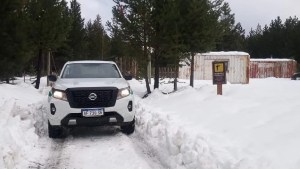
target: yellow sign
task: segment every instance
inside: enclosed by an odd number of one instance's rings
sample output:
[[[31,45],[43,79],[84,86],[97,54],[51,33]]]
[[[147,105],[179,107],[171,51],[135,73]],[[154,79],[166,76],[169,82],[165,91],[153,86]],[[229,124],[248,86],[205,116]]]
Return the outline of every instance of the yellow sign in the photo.
[[[226,84],[226,66],[225,62],[219,61],[214,61],[213,63],[212,61],[213,80],[213,84],[218,84],[218,85],[222,84]]]
[[[217,73],[221,73],[225,72],[224,67],[224,63],[218,63],[214,64],[214,72]]]

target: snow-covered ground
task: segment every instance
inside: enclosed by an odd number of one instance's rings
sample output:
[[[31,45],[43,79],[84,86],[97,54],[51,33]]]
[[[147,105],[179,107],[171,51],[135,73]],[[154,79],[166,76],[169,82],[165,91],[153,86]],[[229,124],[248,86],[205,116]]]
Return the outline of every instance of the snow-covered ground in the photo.
[[[223,86],[223,95],[219,97],[216,93],[216,86],[212,85],[212,81],[196,81],[195,88],[188,87],[188,82],[180,80],[179,86],[179,91],[166,95],[157,90],[152,93],[148,98],[139,101],[137,105],[137,118],[138,133],[144,136],[148,143],[158,151],[157,153],[165,164],[171,168],[201,168],[214,169],[218,168],[225,169],[300,169],[300,100],[300,81],[293,81],[289,79],[283,79],[269,78],[267,79],[251,79],[250,85],[233,85],[229,84]],[[172,91],[172,84],[167,85],[163,83],[160,89],[166,92]],[[134,89],[140,85],[134,81],[132,85]]]
[[[108,169],[122,169],[126,168],[137,169],[150,169],[155,168],[159,169],[163,168],[152,153],[152,149],[145,146],[142,139],[136,135],[128,136],[122,134],[118,128],[114,127],[78,128],[70,131],[70,135],[65,139],[57,139],[53,140],[48,138],[47,131],[47,121],[45,113],[45,105],[47,102],[47,96],[49,88],[45,87],[45,78],[43,78],[40,90],[36,90],[30,84],[22,83],[22,79],[17,80],[17,85],[0,84],[0,165],[0,169],[24,169],[28,168],[57,169],[63,168],[66,169],[95,169],[99,168]]]
[[[145,82],[135,80],[129,81],[136,96],[136,109],[137,113],[136,132],[130,136],[123,135],[118,128],[111,127],[103,128],[81,128],[73,130],[67,138],[52,140],[47,137],[47,131],[44,105],[47,100],[47,93],[49,89],[44,87],[45,81],[39,91],[28,84],[20,82],[16,85],[0,84],[0,168],[7,169],[16,168],[20,169],[27,168],[70,168],[74,169],[91,168],[107,168],[112,169],[135,168],[208,169],[300,169],[300,103],[298,99],[300,95],[300,81],[294,81],[286,79],[267,78],[269,79],[251,79],[249,85],[234,85],[228,84],[223,86],[223,96],[216,96],[216,88],[211,81],[195,81],[195,88],[189,87],[188,81],[180,80],[178,92],[171,93],[173,85],[166,80],[161,83],[160,90],[155,90],[146,99],[141,99],[145,92]]]
[[[40,93],[43,91],[35,90],[30,84],[20,83],[17,85],[0,84],[0,153],[0,168],[2,169],[21,168],[26,163],[33,161],[42,154],[39,154],[40,150],[36,146],[39,142],[39,136],[44,132],[42,127],[43,123],[42,102],[45,97]],[[41,130],[35,130],[39,128]]]

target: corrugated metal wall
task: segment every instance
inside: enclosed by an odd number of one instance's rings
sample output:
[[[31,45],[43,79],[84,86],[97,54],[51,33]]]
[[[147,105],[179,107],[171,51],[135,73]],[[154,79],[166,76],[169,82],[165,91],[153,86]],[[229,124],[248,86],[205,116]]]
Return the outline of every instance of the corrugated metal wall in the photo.
[[[295,60],[289,59],[251,59],[250,62],[250,78],[265,78],[269,77],[284,78],[289,78],[296,72],[297,68],[297,63]]]
[[[228,70],[226,75],[227,77],[227,81],[233,84],[248,84],[249,82],[249,67],[250,57],[248,54],[244,55],[235,55],[230,53],[222,52],[223,53],[214,55],[210,53],[204,54],[199,54],[195,56],[195,64],[194,79],[197,80],[212,80],[212,62],[215,61],[227,61],[228,63]],[[190,77],[190,66],[187,65],[180,68],[179,69],[179,78],[185,79],[189,79]]]

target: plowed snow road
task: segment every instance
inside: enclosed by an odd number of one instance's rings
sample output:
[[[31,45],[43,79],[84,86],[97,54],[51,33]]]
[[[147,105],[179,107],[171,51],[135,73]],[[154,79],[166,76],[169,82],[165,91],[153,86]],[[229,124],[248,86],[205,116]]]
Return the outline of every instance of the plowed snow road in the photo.
[[[161,169],[165,168],[157,158],[152,151],[138,136],[139,135],[135,133],[130,136],[125,135],[120,132],[118,128],[112,127],[97,127],[95,128],[79,128],[72,130],[66,139],[55,139],[51,141],[46,141],[51,143],[51,149],[49,152],[48,159],[45,160],[45,164],[41,164],[41,162],[31,162],[35,164],[39,165],[29,167],[32,168],[55,169],[128,169]]]

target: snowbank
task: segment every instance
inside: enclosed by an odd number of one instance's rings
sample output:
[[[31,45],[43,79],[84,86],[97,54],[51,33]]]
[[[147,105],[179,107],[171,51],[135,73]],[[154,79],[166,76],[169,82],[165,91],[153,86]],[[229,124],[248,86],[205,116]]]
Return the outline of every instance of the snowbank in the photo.
[[[163,96],[160,91],[156,90],[146,99],[139,100],[136,106],[137,114],[137,132],[153,147],[158,151],[157,153],[169,168],[234,169],[296,169],[300,168],[300,125],[299,121],[300,117],[299,111],[300,103],[298,100],[300,91],[300,85],[299,81],[292,81],[288,79],[283,79],[270,78],[266,79],[251,80],[249,85],[224,85],[223,91],[225,95],[221,96],[216,96],[216,86],[211,85],[211,81],[196,81],[195,88],[187,87],[188,83],[179,83],[180,91]],[[162,84],[161,88],[170,90],[173,84]]]
[[[155,90],[150,97],[144,100],[140,100],[136,106],[137,114],[137,132],[144,137],[147,143],[155,149],[160,157],[162,163],[169,168],[175,169],[180,168],[197,169],[195,168],[212,169],[223,168],[221,169],[237,168],[240,161],[235,157],[230,154],[224,149],[218,145],[212,145],[209,140],[209,132],[199,128],[195,130],[181,124],[180,122],[176,121],[176,117],[170,115],[170,113],[159,110],[159,108],[153,108],[147,103],[151,100],[159,100],[163,98],[168,98],[168,96],[163,95],[159,90]]]
[[[21,83],[16,85],[1,84],[0,87],[0,133],[0,169],[23,168],[28,168],[30,161],[39,157],[38,150],[35,148],[38,142],[39,135],[41,135],[45,132],[44,127],[44,117],[43,102],[46,97],[41,94],[42,90],[39,91],[35,89],[30,85],[25,83]]]

